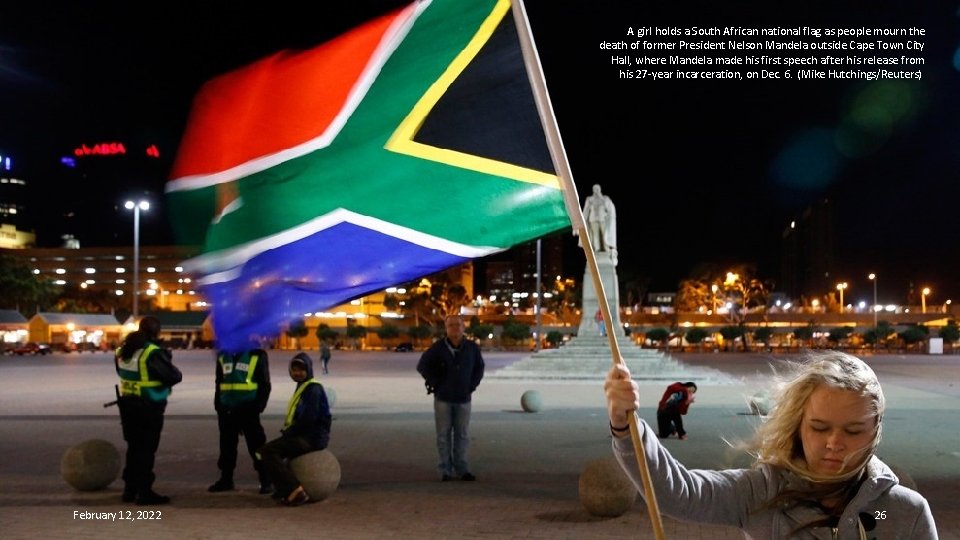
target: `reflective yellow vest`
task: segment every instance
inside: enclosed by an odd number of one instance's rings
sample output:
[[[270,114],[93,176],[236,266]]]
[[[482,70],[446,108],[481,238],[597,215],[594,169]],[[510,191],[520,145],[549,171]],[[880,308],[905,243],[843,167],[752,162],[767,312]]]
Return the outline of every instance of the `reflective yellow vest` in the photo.
[[[219,387],[220,392],[219,399],[221,404],[227,407],[232,407],[255,400],[257,395],[258,383],[253,381],[255,370],[259,359],[258,355],[246,352],[238,357],[221,353],[218,357],[219,368],[223,377]]]
[[[292,425],[296,408],[305,389],[311,384],[317,384],[322,386],[321,383],[314,378],[311,378],[300,385],[291,397],[288,406],[284,424],[281,430],[285,430]]]
[[[151,379],[147,365],[147,360],[152,352],[159,349],[156,344],[149,343],[145,347],[128,359],[121,357],[119,347],[116,352],[118,374],[120,378],[120,396],[135,396],[144,398],[150,401],[159,402],[165,401],[171,392],[171,388],[160,381]]]

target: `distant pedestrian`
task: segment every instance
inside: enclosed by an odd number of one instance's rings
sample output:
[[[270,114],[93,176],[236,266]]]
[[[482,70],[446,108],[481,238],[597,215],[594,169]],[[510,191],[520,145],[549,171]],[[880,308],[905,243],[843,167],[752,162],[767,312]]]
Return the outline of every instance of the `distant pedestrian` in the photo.
[[[312,359],[302,351],[292,358],[289,365],[289,376],[298,384],[288,404],[281,437],[270,441],[260,448],[259,452],[268,475],[273,482],[275,489],[273,497],[283,504],[296,507],[309,501],[309,496],[290,468],[289,460],[307,453],[324,449],[328,446],[332,419],[326,394],[321,383],[313,377]]]
[[[321,342],[321,349],[320,353],[321,355],[322,369],[324,374],[330,373],[328,367],[331,356],[331,351],[329,345],[325,342]]]
[[[240,434],[245,438],[247,449],[253,461],[253,465],[258,475],[260,494],[273,492],[272,484],[256,451],[267,441],[260,417],[268,402],[271,391],[268,357],[266,350],[255,348],[233,354],[223,351],[218,352],[216,364],[214,405],[217,412],[219,432],[219,452],[218,467],[220,471],[220,478],[208,488],[209,492],[229,491],[235,488],[233,475],[237,460],[237,448]]]
[[[130,333],[115,354],[115,367],[120,379],[118,404],[120,412],[124,440],[128,443],[123,473],[124,487],[122,497],[122,502],[135,502],[139,505],[168,504],[171,498],[153,492],[155,455],[159,446],[167,400],[173,386],[182,381],[182,374],[172,363],[170,351],[159,346],[160,320],[148,315],[140,321],[138,330]]]
[[[666,438],[675,433],[681,441],[687,438],[683,425],[682,415],[686,415],[690,406],[695,400],[694,395],[697,391],[697,385],[693,382],[675,382],[667,387],[659,403],[657,412],[658,430],[660,438]]]
[[[604,321],[602,310],[598,309],[595,314],[594,318],[598,326],[598,329],[600,333],[601,337],[606,337],[606,327]]]
[[[468,431],[471,411],[471,396],[481,382],[484,372],[484,363],[479,346],[474,342],[464,338],[464,321],[460,315],[450,315],[445,318],[446,337],[436,342],[422,354],[416,369],[424,379],[428,394],[433,393],[439,464],[442,482],[458,478],[465,481],[475,481],[476,477],[471,473],[467,458],[469,443]]]

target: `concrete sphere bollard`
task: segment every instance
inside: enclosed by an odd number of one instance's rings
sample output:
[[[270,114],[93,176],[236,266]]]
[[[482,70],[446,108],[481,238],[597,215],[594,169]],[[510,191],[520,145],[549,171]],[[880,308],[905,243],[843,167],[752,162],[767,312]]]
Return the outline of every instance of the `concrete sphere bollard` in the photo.
[[[525,412],[532,413],[539,412],[541,408],[542,404],[540,393],[535,390],[526,390],[521,397],[521,404],[522,408]]]
[[[341,478],[341,469],[338,460],[328,449],[310,452],[297,457],[290,461],[291,469],[312,500],[317,501],[327,499],[337,488]]]
[[[337,397],[336,391],[332,388],[323,384],[324,391],[327,397],[328,405],[332,408],[335,404]]]
[[[105,488],[118,478],[121,467],[121,457],[119,452],[110,442],[99,439],[92,439],[80,443],[68,449],[61,458],[61,474],[65,481],[77,490],[82,491],[95,491]]]
[[[765,416],[769,414],[769,411],[774,407],[774,401],[768,393],[764,392],[760,392],[749,398],[749,406],[752,414],[756,415]]]
[[[579,478],[579,498],[581,503],[591,515],[603,517],[618,517],[630,509],[636,499],[637,493],[636,488],[626,475],[614,457],[595,459],[588,463]]]

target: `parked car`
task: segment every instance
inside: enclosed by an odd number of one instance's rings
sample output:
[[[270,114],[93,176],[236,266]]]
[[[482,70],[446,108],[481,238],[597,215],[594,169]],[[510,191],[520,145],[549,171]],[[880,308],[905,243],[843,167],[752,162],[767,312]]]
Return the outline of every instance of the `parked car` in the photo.
[[[23,344],[22,344],[15,347],[11,350],[12,354],[21,355],[29,354],[34,355],[42,355],[51,354],[51,349],[49,344],[32,342],[28,342]]]
[[[396,352],[406,352],[413,351],[413,344],[409,342],[404,342],[397,345],[394,350]]]

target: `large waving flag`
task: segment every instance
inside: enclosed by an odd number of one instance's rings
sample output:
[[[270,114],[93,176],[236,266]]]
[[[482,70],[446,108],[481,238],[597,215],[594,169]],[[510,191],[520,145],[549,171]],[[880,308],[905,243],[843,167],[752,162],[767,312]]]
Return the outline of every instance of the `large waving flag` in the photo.
[[[509,0],[434,0],[419,2],[377,18],[309,51],[283,51],[210,81],[198,92],[167,189],[180,242],[204,246],[203,254],[185,263],[212,304],[214,327],[220,348],[244,348],[252,335],[277,335],[282,324],[309,311],[328,308],[377,290],[405,282],[570,226],[523,62]]]

